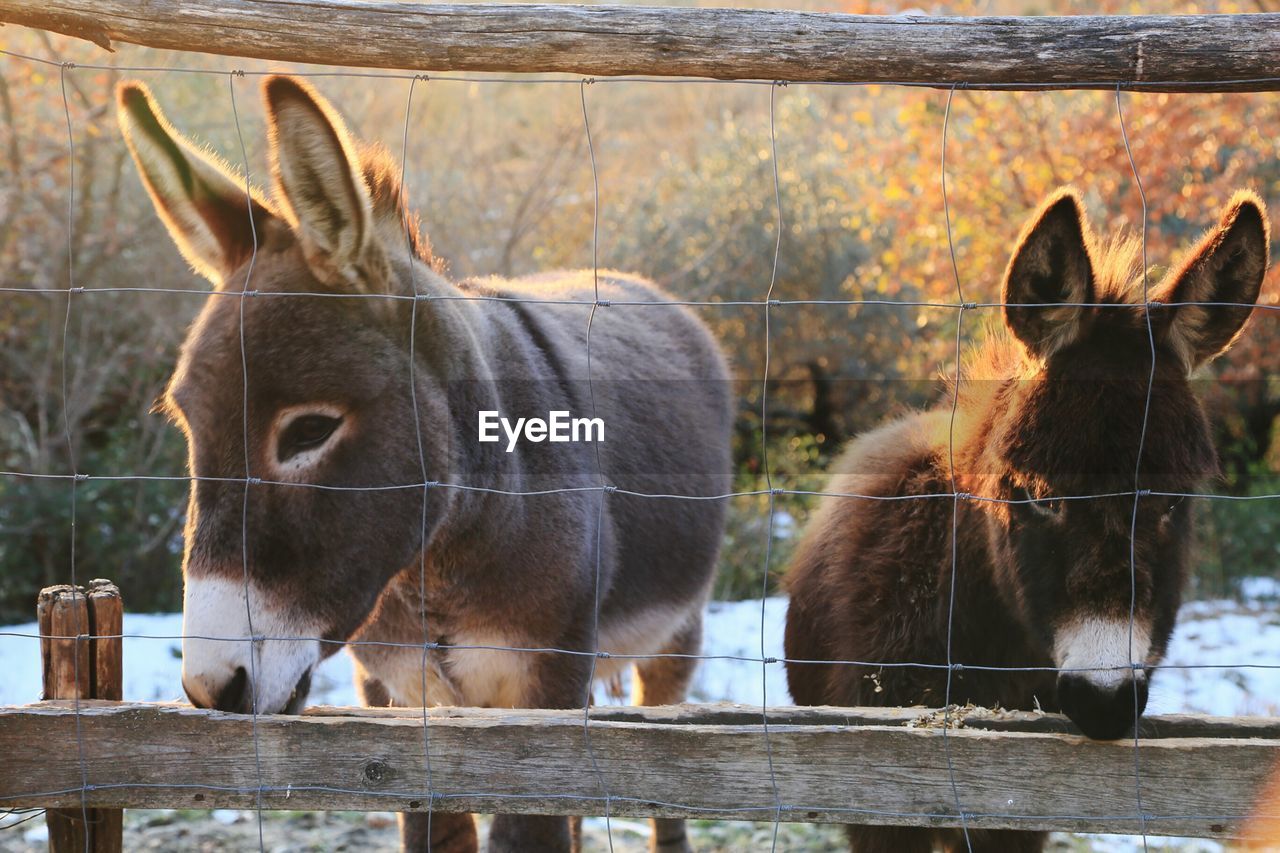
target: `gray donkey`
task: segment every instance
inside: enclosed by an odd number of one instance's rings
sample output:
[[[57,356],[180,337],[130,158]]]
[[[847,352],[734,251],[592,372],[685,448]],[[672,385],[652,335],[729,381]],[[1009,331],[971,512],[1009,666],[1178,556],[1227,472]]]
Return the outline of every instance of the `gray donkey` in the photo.
[[[332,107],[302,81],[275,75],[264,82],[275,197],[269,200],[170,127],[141,83],[119,89],[119,122],[155,207],[185,258],[216,287],[188,333],[174,374],[159,405],[186,435],[192,481],[185,533],[183,687],[195,705],[258,714],[301,709],[315,665],[350,641],[365,704],[574,708],[589,702],[590,680],[617,676],[621,663],[593,655],[697,654],[703,611],[723,530],[725,503],[709,497],[730,491],[731,398],[724,360],[704,325],[647,281],[624,275],[569,272],[518,280],[450,281],[443,275],[405,202],[396,164],[382,149],[356,144]],[[567,850],[574,846],[567,818],[499,815],[491,826],[489,850]],[[474,851],[478,838],[471,814],[402,815],[402,841],[407,850]],[[647,705],[682,701],[694,667],[689,657],[656,657],[636,664],[636,700]],[[484,415],[510,421],[570,413],[593,427],[558,441],[555,418],[494,438]],[[682,821],[655,821],[654,849],[687,850]]]

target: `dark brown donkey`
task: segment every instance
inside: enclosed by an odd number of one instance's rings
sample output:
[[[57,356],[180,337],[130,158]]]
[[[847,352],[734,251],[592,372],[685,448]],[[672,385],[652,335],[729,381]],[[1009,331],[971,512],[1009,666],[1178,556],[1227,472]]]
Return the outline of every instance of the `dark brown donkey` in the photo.
[[[1098,241],[1088,231],[1076,195],[1062,190],[1047,201],[1021,235],[1006,274],[1004,324],[963,366],[954,426],[954,489],[975,496],[952,503],[952,403],[894,421],[856,440],[836,465],[833,492],[903,500],[828,497],[808,531],[788,576],[791,599],[785,635],[791,694],[799,704],[940,706],[946,698],[949,624],[953,663],[999,668],[1039,667],[1039,672],[952,670],[950,702],[1063,711],[1090,737],[1109,739],[1125,735],[1145,706],[1149,679],[1167,649],[1190,559],[1191,506],[1181,499],[1146,492],[1194,492],[1217,468],[1207,420],[1187,381],[1191,372],[1229,347],[1251,314],[1268,262],[1268,224],[1262,203],[1253,194],[1238,193],[1213,229],[1151,293],[1151,335],[1144,315],[1140,244],[1133,240]],[[855,826],[849,833],[856,851],[928,851],[935,841],[950,849],[964,846],[958,832]],[[1040,833],[976,832],[970,835],[975,851],[1040,850],[1044,839]],[[1237,303],[1231,307],[1182,304],[1207,302]],[[876,665],[915,662],[932,668]],[[861,661],[860,665],[796,661]]]
[[[192,484],[186,526],[183,685],[193,704],[271,714],[300,708],[315,664],[353,639],[362,691],[367,704],[568,708],[585,706],[596,649],[617,654],[698,653],[703,610],[723,529],[722,501],[644,498],[598,488],[703,496],[729,491],[730,390],[722,357],[705,327],[646,280],[602,273],[598,297],[618,304],[597,308],[587,341],[595,284],[591,270],[510,281],[452,282],[442,275],[405,204],[395,165],[381,150],[356,144],[331,106],[298,79],[272,76],[264,84],[275,198],[246,192],[245,180],[174,131],[141,84],[119,89],[119,123],[157,209],[185,258],[217,288],[192,326],[161,405],[187,436]],[[500,816],[492,823],[489,850],[569,850],[569,823],[565,818]],[[508,437],[482,442],[481,411],[514,421],[562,412],[603,421],[566,443],[533,429],[510,451]],[[405,847],[449,852],[476,848],[472,816],[435,814],[408,816],[403,824]],[[659,658],[637,665],[637,701],[656,705],[683,700],[693,665],[687,658]],[[681,822],[663,821],[654,842],[662,850],[686,849]],[[602,659],[593,674],[609,678],[619,664]],[[580,304],[519,304],[520,297]],[[572,654],[507,651],[520,648],[569,650]]]

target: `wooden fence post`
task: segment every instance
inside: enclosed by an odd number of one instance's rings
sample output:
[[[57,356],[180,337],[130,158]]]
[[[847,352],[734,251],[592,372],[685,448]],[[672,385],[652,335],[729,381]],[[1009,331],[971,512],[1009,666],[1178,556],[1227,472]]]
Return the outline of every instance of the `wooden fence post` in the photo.
[[[122,697],[122,601],[118,588],[108,580],[94,579],[85,588],[68,585],[49,586],[40,592],[37,609],[40,632],[43,669],[43,691],[45,699],[104,699],[120,701]],[[65,808],[46,811],[50,850],[56,853],[119,853],[122,848],[123,811],[116,809],[91,809]]]

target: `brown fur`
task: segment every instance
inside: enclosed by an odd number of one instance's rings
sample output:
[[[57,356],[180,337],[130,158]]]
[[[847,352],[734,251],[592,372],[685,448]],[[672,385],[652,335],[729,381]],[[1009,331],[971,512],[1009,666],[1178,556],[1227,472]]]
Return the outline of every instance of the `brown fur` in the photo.
[[[274,76],[265,82],[276,194],[271,203],[255,195],[255,232],[247,245],[244,187],[212,159],[201,160],[200,199],[189,196],[190,152],[137,83],[121,89],[121,122],[152,196],[190,260],[224,290],[247,286],[255,297],[211,298],[191,328],[163,405],[188,437],[193,486],[189,505],[184,570],[189,590],[211,578],[251,582],[261,601],[330,640],[326,654],[352,639],[365,702],[379,706],[453,703],[572,708],[588,702],[592,656],[494,650],[487,647],[610,651],[616,655],[699,651],[701,618],[725,521],[723,501],[654,499],[596,490],[601,482],[635,492],[709,496],[730,491],[729,437],[732,411],[725,363],[704,325],[646,280],[616,273],[566,272],[519,280],[449,281],[409,213],[394,162],[383,152],[352,141],[333,108],[299,80]],[[605,441],[598,444],[523,444],[515,451],[477,441],[477,412],[483,408],[517,418],[561,410],[605,420]],[[318,406],[336,415],[340,428],[302,475],[289,474],[280,413]],[[565,818],[498,816],[490,833],[490,850],[568,850],[572,842]],[[403,822],[406,849],[474,850],[476,833],[469,817],[409,815]],[[643,701],[682,700],[692,666],[654,661],[637,667]],[[255,696],[290,687],[263,683],[232,693],[201,671],[186,685],[193,701],[241,711],[258,705]],[[679,822],[658,826],[663,851],[684,849]],[[590,300],[599,299],[645,305],[523,304],[509,300]],[[609,661],[599,661],[597,677],[614,677]],[[291,479],[335,488],[294,486]],[[432,643],[424,671],[422,643]]]
[[[946,703],[1058,711],[1060,682],[1054,670],[1054,634],[1060,625],[1085,615],[1128,619],[1132,589],[1136,622],[1150,627],[1152,641],[1143,678],[1163,658],[1189,565],[1190,515],[1186,504],[1155,496],[1140,498],[1130,562],[1134,475],[1139,469],[1142,489],[1191,492],[1216,470],[1207,422],[1188,385],[1188,371],[1229,346],[1248,316],[1244,309],[1152,308],[1156,358],[1149,417],[1143,418],[1153,363],[1142,301],[1139,243],[1126,238],[1103,243],[1090,236],[1073,195],[1059,192],[1033,218],[1013,254],[1005,284],[1007,335],[997,333],[967,360],[949,390],[960,395],[953,422],[950,399],[930,411],[911,414],[855,440],[836,464],[829,491],[866,497],[827,497],[807,530],[787,577],[791,598],[786,631],[787,673],[792,696],[799,704],[939,706]],[[1230,204],[1221,222],[1150,295],[1168,303],[1183,302],[1193,286],[1204,300],[1255,302],[1266,265],[1267,228],[1260,200],[1241,193]],[[956,832],[856,826],[849,835],[857,851],[965,849]],[[974,833],[974,850],[1040,850],[1043,834]],[[1052,504],[1041,514],[1021,496],[1042,498],[1120,492],[1120,496]],[[984,671],[973,667],[1043,668],[1038,671]],[[953,491],[994,499],[951,498]],[[947,674],[948,659],[967,668]]]

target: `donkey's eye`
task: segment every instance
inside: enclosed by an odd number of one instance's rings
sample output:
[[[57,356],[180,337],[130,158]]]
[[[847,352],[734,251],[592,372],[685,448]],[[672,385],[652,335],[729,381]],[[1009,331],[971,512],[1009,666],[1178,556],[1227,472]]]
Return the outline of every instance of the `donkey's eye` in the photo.
[[[1014,498],[1018,505],[1024,507],[1039,516],[1047,518],[1056,518],[1060,516],[1066,503],[1060,499],[1038,497],[1024,487],[1018,487],[1014,493]]]
[[[329,439],[342,422],[341,418],[315,414],[301,415],[291,421],[280,436],[277,455],[278,461],[283,462],[301,452],[321,446]]]
[[[1162,512],[1161,519],[1166,519],[1170,518],[1186,499],[1185,495],[1172,498],[1167,506]]]

